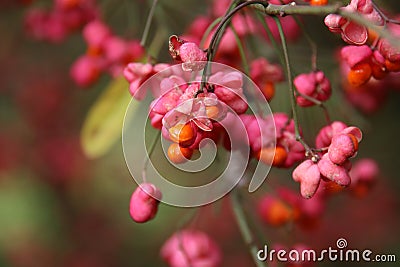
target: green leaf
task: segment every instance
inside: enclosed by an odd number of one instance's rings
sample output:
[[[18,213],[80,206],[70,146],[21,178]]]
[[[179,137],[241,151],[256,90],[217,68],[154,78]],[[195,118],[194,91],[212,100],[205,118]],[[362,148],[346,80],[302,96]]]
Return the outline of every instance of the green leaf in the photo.
[[[128,83],[123,77],[119,77],[110,82],[110,83],[93,105],[89,111],[84,123],[81,133],[81,143],[85,154],[88,158],[95,159],[107,153],[111,149],[113,145],[121,136],[122,129],[125,113],[129,103],[132,98],[128,92]]]

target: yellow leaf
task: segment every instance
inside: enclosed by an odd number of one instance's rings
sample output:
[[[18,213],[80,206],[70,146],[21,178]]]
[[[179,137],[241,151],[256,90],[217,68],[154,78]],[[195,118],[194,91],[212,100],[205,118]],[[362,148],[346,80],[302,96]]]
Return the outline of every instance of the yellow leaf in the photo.
[[[119,77],[110,82],[110,83],[90,109],[84,123],[81,133],[81,142],[85,155],[89,158],[94,159],[106,154],[113,145],[121,136],[124,117],[128,105],[132,98],[128,90],[128,83],[123,77]]]

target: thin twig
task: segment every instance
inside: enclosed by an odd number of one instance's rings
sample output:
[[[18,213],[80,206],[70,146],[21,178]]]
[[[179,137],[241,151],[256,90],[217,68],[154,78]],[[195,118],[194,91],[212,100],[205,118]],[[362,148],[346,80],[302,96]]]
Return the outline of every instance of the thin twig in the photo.
[[[218,39],[220,33],[224,28],[225,27],[227,22],[230,21],[231,17],[239,11],[245,7],[251,5],[259,5],[266,6],[270,5],[267,2],[263,1],[256,1],[250,0],[252,1],[248,1],[244,2],[237,6],[226,15],[225,16],[219,24],[212,38],[208,49],[207,58],[209,61],[213,59],[214,53],[215,48],[216,50],[216,45],[217,37]]]
[[[141,46],[145,47],[145,46],[148,36],[150,29],[150,28],[154,14],[158,1],[159,0],[153,0],[153,2],[148,16],[147,19],[143,34],[140,42]]]
[[[149,163],[151,155],[152,155],[156,146],[161,135],[161,131],[158,131],[151,143],[148,153],[147,158],[146,156],[145,160],[143,164],[142,175],[143,182],[146,182],[147,180],[146,176],[148,163]]]
[[[217,28],[213,35],[208,48],[207,51],[207,60],[208,62],[212,61],[213,58],[215,54],[214,53],[218,46],[219,40],[221,38],[222,34],[226,27],[226,24],[231,20],[232,16],[245,7],[251,5],[255,5],[255,4],[268,6],[269,4],[267,2],[263,1],[256,1],[250,0],[252,1],[247,1],[240,4],[234,8],[227,14],[226,14],[217,27]],[[202,81],[200,91],[204,90],[204,87],[207,82],[207,77],[208,79],[209,72],[208,68],[209,64],[207,63],[204,68],[202,77]]]
[[[296,94],[302,97],[318,106],[323,109],[325,117],[326,120],[329,125],[331,122],[330,116],[328,111],[326,107],[323,102],[318,100],[319,99],[314,98],[299,92],[296,89]]]
[[[218,18],[214,20],[208,27],[204,33],[200,42],[199,46],[202,47],[204,46],[204,42],[205,43],[208,36],[214,28],[214,27],[219,24],[222,19],[223,18]]]
[[[296,140],[302,144],[306,151],[306,154],[312,154],[312,150],[311,149],[301,136],[300,131],[298,117],[296,107],[297,107],[296,102],[296,98],[292,80],[292,75],[290,66],[290,62],[288,52],[286,40],[283,30],[282,25],[279,19],[280,18],[273,16],[275,17],[273,17],[277,25],[279,33],[281,40],[284,57],[285,61],[285,65],[287,74],[287,79],[289,88],[290,98],[292,113],[295,129],[295,134]]]
[[[374,1],[371,1],[375,10],[377,11],[380,16],[384,19],[386,25],[386,23],[391,23],[395,24],[400,25],[400,21],[398,20],[392,19],[387,16],[378,6]]]
[[[245,243],[248,247],[253,260],[257,267],[266,267],[265,263],[258,259],[257,255],[258,249],[256,244],[251,230],[246,218],[241,201],[240,200],[240,196],[238,190],[240,189],[235,189],[231,192],[230,196],[233,212],[237,223]]]
[[[248,76],[250,76],[250,70],[249,66],[245,52],[244,48],[240,39],[236,31],[233,26],[231,26],[237,45],[238,45],[239,53],[241,57],[242,62],[245,74]],[[252,96],[254,99],[255,104],[260,117],[264,117],[264,116],[261,105],[260,104],[258,100],[257,93],[255,90],[254,86],[251,86],[250,84],[251,89],[250,92]]]
[[[310,45],[311,49],[311,67],[313,71],[316,71],[317,69],[317,60],[318,50],[317,45],[312,38],[305,27],[304,23],[296,16],[294,16],[294,18],[297,24],[301,29],[305,38]]]
[[[278,44],[272,33],[272,32],[268,25],[260,13],[256,13],[258,19],[262,25],[271,43],[278,55],[280,61],[283,66],[284,64],[284,60],[281,49],[280,49]]]
[[[244,71],[245,74],[249,76],[250,74],[250,70],[246,55],[245,50],[239,36],[237,32],[233,26],[230,26],[231,31],[232,30],[236,43],[238,47],[239,53],[241,58]]]

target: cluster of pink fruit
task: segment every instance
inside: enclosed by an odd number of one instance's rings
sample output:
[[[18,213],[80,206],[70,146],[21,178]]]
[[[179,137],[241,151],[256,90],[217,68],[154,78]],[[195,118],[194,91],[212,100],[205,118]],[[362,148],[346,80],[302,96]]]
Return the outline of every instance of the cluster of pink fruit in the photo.
[[[296,131],[296,122],[283,113],[273,113],[273,120],[253,114],[245,114],[247,107],[246,102],[238,102],[238,106],[229,102],[236,95],[240,99],[245,100],[240,79],[235,78],[235,73],[230,73],[224,76],[218,75],[216,82],[222,87],[202,88],[200,82],[188,85],[178,75],[174,74],[160,82],[160,92],[153,92],[156,99],[149,108],[152,125],[161,130],[165,138],[173,142],[174,149],[167,154],[173,162],[180,163],[191,158],[193,145],[198,144],[199,134],[217,140],[223,139],[224,148],[231,149],[216,119],[222,120],[231,126],[237,122],[217,104],[219,99],[236,111],[247,132],[251,156],[266,164],[287,169],[300,162],[293,172],[293,180],[300,183],[301,197],[286,187],[280,189],[259,199],[258,210],[261,220],[273,226],[280,226],[294,221],[306,229],[315,227],[325,208],[325,203],[329,197],[347,187],[358,196],[364,195],[375,181],[378,171],[376,163],[370,159],[360,160],[353,168],[350,159],[356,155],[362,136],[360,129],[336,120],[321,129],[316,137],[315,148],[311,148],[302,141],[301,130]],[[163,258],[172,266],[186,266],[189,262],[195,265],[207,262],[207,266],[218,266],[220,259],[220,251],[205,233],[189,230],[184,230],[177,233],[166,242],[161,253]],[[322,70],[314,70],[309,73],[300,74],[293,80],[296,104],[301,107],[308,107],[325,102],[330,98],[332,91],[330,82]],[[262,58],[253,60],[250,66],[250,76],[261,87],[261,91],[267,100],[271,100],[274,94],[274,84],[283,80],[283,72],[279,66]],[[131,215],[134,220],[140,222],[152,219],[157,211],[158,202],[150,196],[156,194],[160,197],[160,191],[151,184],[142,184],[131,197]],[[183,63],[183,71],[199,70],[203,67],[198,61],[207,60],[207,54],[195,43],[196,39],[189,35],[188,39],[195,42],[185,41],[175,37],[169,51],[175,59]],[[379,52],[365,46],[343,48],[341,57],[353,67],[362,62],[376,62],[371,57]],[[133,63],[125,69],[126,77],[131,84],[131,92],[135,96],[139,86],[148,78],[157,66],[145,73],[140,73],[137,63]],[[345,20],[337,22],[344,39],[348,41],[360,35],[357,31],[365,29],[352,26],[350,21]],[[393,58],[394,48],[387,48],[390,44],[383,40],[379,45],[387,50],[386,57],[379,55],[385,63],[385,71],[397,71],[388,57]],[[360,7],[360,5],[372,5],[369,1],[362,2],[352,1],[347,9],[356,5],[360,14],[365,14],[380,19],[378,11]],[[267,136],[271,134],[271,120],[276,124],[276,141],[261,140],[261,132]],[[329,24],[333,19],[340,20],[336,15],[329,15],[325,21],[332,31],[340,31]],[[189,100],[191,108],[179,106]],[[216,101],[204,101],[204,96]],[[350,82],[354,75],[351,72],[348,76]],[[243,141],[233,137],[232,142]],[[198,107],[193,115],[193,107]],[[231,22],[239,24],[238,19]],[[182,247],[178,251],[173,248]],[[199,121],[199,117],[206,120]],[[141,204],[141,208],[134,208]],[[365,81],[356,86],[361,86]],[[225,49],[222,44],[221,50]]]
[[[124,68],[129,62],[141,59],[144,55],[144,50],[138,41],[134,40],[126,40],[113,34],[110,28],[100,20],[93,20],[85,25],[82,31],[82,35],[88,47],[86,54],[79,57],[74,63],[71,68],[71,76],[76,83],[82,87],[87,87],[94,84],[98,79],[102,73],[107,71],[112,77],[116,77],[120,76]]]
[[[40,8],[31,8],[25,18],[25,26],[27,33],[35,39],[47,41],[55,43],[59,43],[65,40],[68,35],[75,31],[79,30],[83,25],[99,16],[98,8],[94,0],[55,0],[51,10],[48,10]]]
[[[349,100],[357,107],[366,113],[370,113],[376,111],[381,106],[390,90],[398,88],[398,74],[400,70],[400,51],[388,40],[379,36],[375,31],[335,14],[330,14],[325,19],[325,23],[331,31],[341,33],[342,39],[349,44],[341,49],[339,58],[341,69],[343,76],[343,86]],[[384,13],[375,7],[373,2],[369,0],[359,0],[355,1],[351,1],[349,5],[343,8],[344,11],[360,13],[373,24],[377,26],[383,26],[395,37],[399,36],[400,32],[400,27],[398,23],[392,19],[388,19]]]

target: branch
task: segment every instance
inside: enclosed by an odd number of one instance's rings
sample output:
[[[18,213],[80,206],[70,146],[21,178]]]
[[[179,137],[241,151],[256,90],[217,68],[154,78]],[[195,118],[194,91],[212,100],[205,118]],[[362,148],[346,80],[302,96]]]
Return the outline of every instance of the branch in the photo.
[[[392,33],[383,27],[375,25],[375,24],[358,13],[350,12],[341,9],[342,5],[338,4],[323,6],[319,6],[297,5],[293,2],[285,5],[278,5],[270,4],[267,6],[260,4],[253,4],[252,7],[268,15],[273,16],[280,16],[282,17],[288,15],[312,15],[325,16],[331,14],[337,14],[349,20],[351,20],[376,32],[379,36],[386,39],[393,45],[400,48],[399,40],[398,38],[394,38]]]

